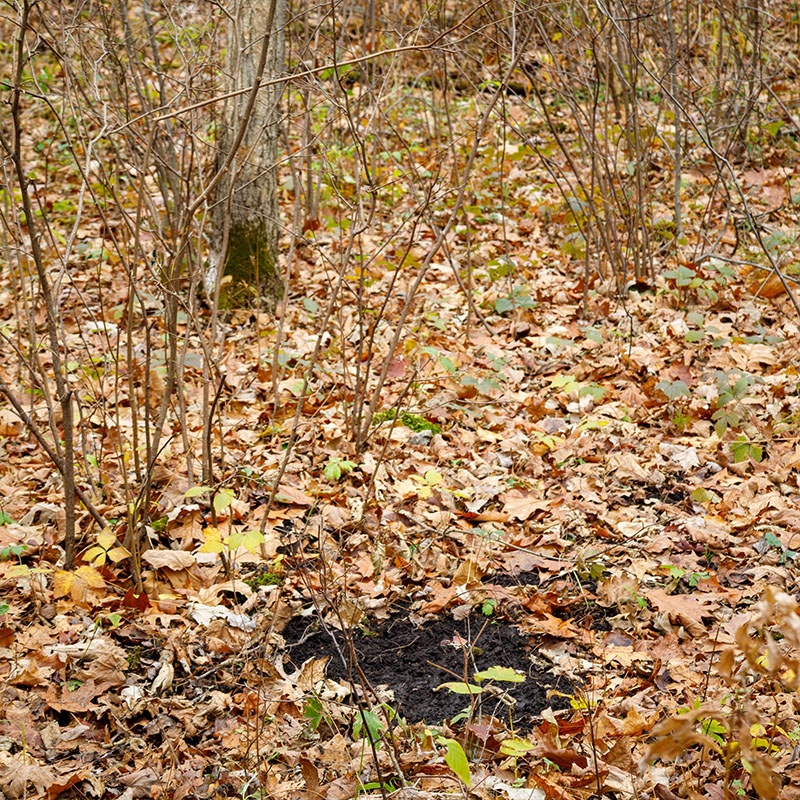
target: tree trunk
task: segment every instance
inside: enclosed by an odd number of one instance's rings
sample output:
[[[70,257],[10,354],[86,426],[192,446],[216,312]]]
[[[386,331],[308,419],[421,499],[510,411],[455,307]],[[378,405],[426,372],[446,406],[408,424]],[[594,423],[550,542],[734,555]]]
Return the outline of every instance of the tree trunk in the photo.
[[[218,164],[223,165],[235,151],[227,173],[219,183],[213,218],[216,256],[206,277],[206,291],[212,297],[218,292],[221,307],[256,305],[263,301],[272,307],[280,296],[282,286],[278,265],[279,213],[277,199],[277,160],[279,129],[281,85],[260,88],[254,98],[249,90],[227,101],[220,124]],[[230,91],[244,90],[279,76],[283,67],[286,0],[234,0],[229,26],[226,60]],[[262,67],[264,43],[267,43],[266,60]],[[224,266],[220,277],[218,266],[221,262]],[[266,30],[271,17],[271,30]]]

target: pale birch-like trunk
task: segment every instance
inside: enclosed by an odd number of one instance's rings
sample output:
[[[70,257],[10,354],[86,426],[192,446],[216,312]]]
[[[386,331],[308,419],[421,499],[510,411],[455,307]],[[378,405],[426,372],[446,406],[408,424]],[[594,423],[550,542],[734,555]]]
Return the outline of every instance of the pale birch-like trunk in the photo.
[[[206,276],[206,291],[212,298],[217,291],[221,307],[272,304],[280,297],[282,286],[278,264],[279,216],[277,198],[277,165],[281,85],[261,87],[248,116],[247,111],[249,91],[227,100],[220,123],[218,164],[223,164],[234,146],[242,124],[247,125],[235,156],[218,189],[213,217],[216,255]],[[230,91],[251,88],[257,77],[260,58],[270,14],[271,0],[234,0],[228,31],[226,62]],[[276,0],[266,64],[261,80],[262,84],[280,75],[284,64],[286,0]],[[218,268],[221,263],[223,268],[221,277]]]

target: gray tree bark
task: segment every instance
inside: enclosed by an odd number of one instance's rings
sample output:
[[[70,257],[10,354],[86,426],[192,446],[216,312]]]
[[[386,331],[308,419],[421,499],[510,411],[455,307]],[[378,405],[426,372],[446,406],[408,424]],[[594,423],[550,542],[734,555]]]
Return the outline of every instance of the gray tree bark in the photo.
[[[214,235],[212,265],[205,277],[206,292],[213,297],[218,292],[221,307],[253,305],[263,301],[272,306],[280,296],[282,287],[278,262],[279,214],[277,199],[277,165],[281,85],[260,88],[252,103],[251,93],[246,91],[226,102],[220,123],[218,164],[223,165],[234,149],[235,154],[228,170],[218,186],[213,217]],[[230,91],[238,91],[281,75],[284,63],[286,0],[234,0],[228,30],[226,61]],[[266,35],[269,39],[263,74],[259,74]],[[267,30],[271,16],[271,30]]]

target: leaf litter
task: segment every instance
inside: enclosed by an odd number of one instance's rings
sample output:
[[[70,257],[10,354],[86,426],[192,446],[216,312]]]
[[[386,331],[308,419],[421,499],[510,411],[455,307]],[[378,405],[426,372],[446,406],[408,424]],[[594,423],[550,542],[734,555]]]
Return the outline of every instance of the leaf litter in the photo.
[[[260,790],[265,796],[346,798],[382,779],[427,793],[446,792],[463,770],[455,744],[469,754],[473,792],[494,791],[516,800],[520,777],[527,797],[589,797],[598,785],[620,797],[685,795],[685,775],[698,776],[707,797],[727,796],[731,767],[743,793],[797,797],[799,613],[796,599],[799,544],[797,322],[785,292],[754,292],[749,273],[733,272],[720,299],[677,297],[681,276],[657,279],[658,293],[628,292],[624,304],[593,290],[584,316],[582,267],[561,253],[558,226],[537,225],[535,238],[474,216],[472,236],[454,230],[447,243],[457,257],[515,251],[535,295],[505,293],[478,274],[474,300],[490,328],[464,326],[464,304],[449,266],[437,261],[421,286],[416,315],[401,356],[392,356],[382,399],[383,417],[362,454],[351,448],[346,365],[331,345],[301,410],[303,424],[258,546],[248,547],[244,533],[259,528],[309,356],[321,335],[304,299],[326,297],[324,248],[337,253],[343,243],[324,229],[298,254],[295,293],[280,308],[286,336],[281,380],[263,365],[261,332],[275,329],[270,315],[237,311],[226,322],[225,381],[220,427],[232,500],[215,508],[193,496],[179,450],[165,453],[156,475],[161,524],[148,531],[143,592],[131,590],[121,527],[94,535],[84,518],[83,563],[72,573],[59,568],[64,513],[51,467],[7,406],[1,407],[0,644],[0,789],[8,796],[232,797]],[[387,351],[400,299],[387,290],[396,277],[385,265],[373,274],[367,297],[390,295],[387,316],[374,334],[376,361]],[[504,214],[527,220],[531,182],[548,183],[537,168],[521,173],[504,166],[515,193]],[[526,678],[472,704],[477,672],[511,666]],[[120,467],[107,462],[108,519],[124,519]],[[188,420],[198,433],[199,371],[187,357]],[[6,271],[0,278],[2,324],[16,327],[12,288]],[[80,316],[74,297],[62,306],[67,332],[78,340]],[[337,336],[344,343],[356,327],[353,308],[343,303]],[[102,277],[110,301],[124,301],[123,286],[108,268]],[[109,322],[85,332],[97,352],[114,333]],[[104,429],[100,437],[128,437],[131,421],[123,411],[118,430]],[[537,190],[543,219],[561,201]],[[102,247],[104,222],[91,218],[85,222]],[[115,400],[104,379],[90,390],[109,403]],[[76,280],[90,284],[92,264],[76,267]],[[227,552],[236,572],[229,576],[219,555]],[[315,619],[334,633],[306,632]]]

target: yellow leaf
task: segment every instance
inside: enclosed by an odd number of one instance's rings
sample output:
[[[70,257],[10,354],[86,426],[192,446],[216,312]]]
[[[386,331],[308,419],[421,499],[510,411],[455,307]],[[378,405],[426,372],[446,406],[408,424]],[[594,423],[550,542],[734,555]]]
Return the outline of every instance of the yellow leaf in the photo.
[[[425,480],[429,486],[434,486],[442,481],[443,477],[440,473],[435,470],[428,470],[425,474]]]
[[[221,542],[221,534],[218,528],[213,526],[208,526],[203,532],[203,537],[206,542]]]
[[[76,575],[86,582],[88,587],[94,589],[104,589],[106,585],[105,581],[100,573],[92,567],[84,565],[80,567],[76,570]]]
[[[97,544],[104,550],[108,550],[116,543],[116,536],[112,533],[110,529],[106,528],[97,535]]]
[[[121,546],[112,549],[108,551],[108,557],[115,563],[121,561],[130,556],[130,552],[125,548]]]
[[[54,598],[70,596],[70,591],[75,577],[73,573],[62,570],[58,570],[54,576],[54,587],[53,585]]]
[[[222,542],[207,542],[199,548],[197,552],[202,553],[218,553],[222,552],[225,548]]]

